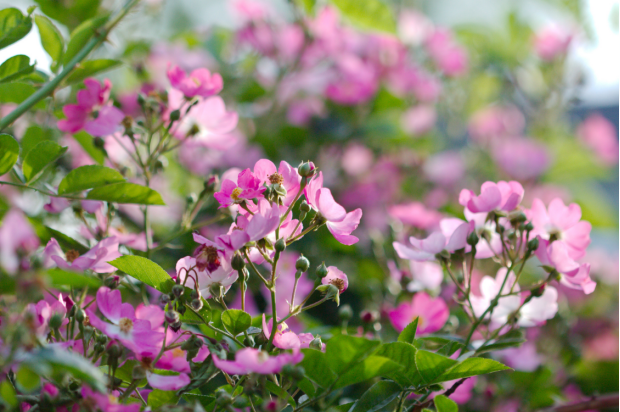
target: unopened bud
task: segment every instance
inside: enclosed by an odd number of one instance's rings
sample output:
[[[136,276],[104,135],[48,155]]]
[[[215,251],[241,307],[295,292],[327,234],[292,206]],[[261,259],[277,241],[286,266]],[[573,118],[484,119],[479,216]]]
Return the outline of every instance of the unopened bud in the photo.
[[[255,343],[255,341],[252,335],[247,335],[244,340],[244,345],[245,343],[246,347],[254,347]]]
[[[180,112],[179,110],[175,110],[170,113],[170,121],[173,122],[179,120],[180,116]]]
[[[86,316],[84,310],[78,307],[75,313],[75,317],[76,321],[80,323],[84,322]]]
[[[100,149],[103,149],[105,145],[105,140],[101,137],[95,137],[93,140],[93,142],[94,146]]]
[[[107,353],[110,358],[118,358],[122,352],[122,348],[116,343],[112,343],[107,349]]]
[[[190,303],[190,305],[194,310],[198,311],[203,308],[203,303],[202,299],[193,299]]]
[[[319,266],[317,268],[315,272],[316,276],[321,279],[327,276],[329,271],[328,270],[323,261],[322,264]]]
[[[216,175],[210,175],[207,179],[204,184],[204,189],[209,192],[214,192],[219,184],[220,181],[218,176]]]
[[[116,275],[111,275],[104,280],[104,285],[112,290],[117,289],[120,283],[120,276]]]
[[[213,297],[213,298],[218,299],[222,297],[224,293],[224,289],[222,285],[218,283],[213,283],[210,288],[210,292]]]
[[[304,200],[300,203],[299,210],[302,214],[304,214],[308,213],[311,209],[310,205]]]
[[[467,244],[469,244],[471,246],[476,246],[479,241],[479,238],[475,231],[472,231],[467,237]]]
[[[508,218],[512,226],[515,227],[519,224],[524,222],[527,220],[527,216],[521,211],[517,210],[512,212],[508,215]]]
[[[298,172],[300,176],[308,178],[313,176],[315,173],[315,169],[316,171],[315,165],[311,162],[303,162],[298,168]]]
[[[524,225],[524,229],[527,231],[532,231],[534,228],[534,226],[532,222],[531,221],[529,222]]]
[[[190,296],[191,299],[200,299],[202,296],[200,291],[195,289],[191,291]]]
[[[52,329],[59,329],[62,324],[63,320],[63,316],[57,313],[54,313],[50,319],[49,322],[49,327]]]
[[[159,298],[160,302],[164,305],[169,304],[171,300],[169,294],[161,294]]]
[[[305,272],[309,269],[310,263],[308,259],[302,255],[296,261],[295,266],[296,270],[303,272]]]
[[[309,347],[316,350],[322,350],[323,348],[323,344],[320,336],[317,336],[310,342]]]
[[[182,325],[182,322],[178,321],[178,322],[171,324],[170,323],[170,327],[175,333],[177,332],[181,329]]]
[[[177,298],[184,294],[184,286],[180,285],[177,284],[172,287],[172,294]]]
[[[186,307],[183,305],[179,305],[177,309],[178,312],[181,316],[185,314],[186,310]]]
[[[279,238],[274,245],[275,250],[279,252],[283,252],[286,248],[286,243],[284,239],[285,238]]]
[[[167,310],[169,311],[165,312],[165,319],[168,324],[173,324],[179,321],[180,317],[179,313],[177,311],[171,310]]]
[[[540,287],[536,288],[531,291],[532,296],[537,297],[539,297],[543,295],[546,287],[546,283],[543,283]]]
[[[539,241],[538,237],[535,237],[527,242],[527,247],[529,251],[534,251],[538,249],[539,245]]]
[[[374,311],[365,310],[361,312],[360,317],[363,323],[372,323],[376,322],[379,318],[379,313],[375,311]]]
[[[132,371],[132,379],[136,380],[140,380],[145,378],[146,376],[146,371],[143,366],[139,365],[134,366],[133,370]]]
[[[316,288],[316,290],[324,294],[326,298],[326,299],[330,299],[337,303],[337,306],[339,306],[339,295],[340,293],[339,288],[332,284],[328,284],[326,285],[322,285]]]
[[[244,258],[240,255],[239,254],[235,254],[232,259],[231,265],[234,270],[239,271],[243,270],[245,266],[245,262]]]
[[[104,345],[107,343],[108,339],[105,335],[102,334],[97,336],[96,341],[98,343]]]
[[[339,318],[344,321],[347,321],[351,319],[353,315],[353,311],[350,305],[346,304],[341,307],[340,308],[338,312]]]

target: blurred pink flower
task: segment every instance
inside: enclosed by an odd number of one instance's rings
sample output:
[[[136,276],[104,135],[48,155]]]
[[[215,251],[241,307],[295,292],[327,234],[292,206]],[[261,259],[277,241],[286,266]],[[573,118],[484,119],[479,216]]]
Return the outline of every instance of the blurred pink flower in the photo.
[[[556,240],[551,243],[539,237],[539,246],[536,251],[536,255],[542,264],[548,266],[555,268],[561,274],[560,282],[567,287],[574,289],[581,290],[586,294],[592,293],[596,287],[596,283],[589,277],[590,269],[590,264],[586,263],[580,264],[571,259],[569,246],[564,241]]]
[[[341,159],[342,169],[348,174],[352,176],[357,176],[367,172],[373,163],[374,157],[372,150],[361,144],[354,143],[347,146],[345,149]]]
[[[577,128],[577,135],[581,141],[591,148],[601,161],[607,165],[611,166],[618,163],[619,153],[618,133],[613,124],[600,114],[594,113],[587,117]]]
[[[7,273],[11,274],[15,274],[19,268],[28,265],[27,256],[38,248],[40,242],[32,226],[29,222],[24,214],[18,209],[11,209],[4,215],[0,229],[0,264]]]
[[[493,182],[487,181],[481,185],[480,195],[476,196],[473,191],[465,189],[462,190],[459,196],[459,203],[472,213],[490,212],[491,210],[511,211],[518,207],[523,197],[524,190],[520,183],[515,181],[505,182],[506,181]]]
[[[468,57],[465,50],[455,42],[450,31],[444,28],[441,28],[436,30],[426,39],[425,44],[427,51],[435,63],[446,75],[454,77],[462,75],[468,70]]]
[[[465,171],[465,166],[462,157],[458,152],[447,151],[430,156],[432,157],[427,158],[423,166],[423,172],[428,179],[433,182],[443,186],[449,186],[454,184],[460,180],[464,175]]]
[[[507,294],[513,291],[519,292],[520,288],[515,283],[516,278],[513,272],[509,272],[508,279],[504,282],[506,277],[507,269],[502,267],[497,273],[495,277],[485,276],[480,280],[479,287],[480,295],[471,294],[470,298],[475,316],[480,317],[486,311],[501,289],[501,294]],[[495,307],[491,317],[488,312],[484,319],[491,319],[492,323],[497,326],[503,325],[507,320],[509,315],[519,308],[521,303],[521,299],[519,295],[513,295],[500,298],[496,307]]]
[[[167,71],[167,75],[172,87],[182,92],[185,97],[190,98],[197,96],[205,98],[209,97],[218,93],[223,89],[223,81],[221,75],[217,73],[212,74],[207,68],[199,68],[194,70],[188,75],[183,69],[176,65],[174,65]]]
[[[298,126],[304,126],[308,124],[312,117],[322,117],[326,113],[324,102],[319,98],[310,96],[305,98],[294,100],[288,104],[287,113],[287,119],[289,123]]]
[[[548,169],[551,160],[546,146],[531,139],[523,138],[513,138],[497,142],[494,146],[492,153],[494,159],[498,166],[507,173],[510,177],[521,180],[526,180],[540,176]]]
[[[416,292],[422,290],[437,290],[440,286],[444,278],[442,266],[434,262],[419,262],[412,260],[410,262],[410,269],[412,280],[407,286],[407,290],[410,292]]]
[[[585,360],[604,361],[610,361],[617,360],[619,355],[619,340],[617,332],[607,331],[596,335],[598,336],[590,338],[584,344],[583,356]]]
[[[416,46],[422,44],[433,31],[433,24],[425,15],[414,9],[403,9],[399,15],[398,24],[398,34],[400,38],[404,43]]]
[[[431,233],[426,239],[418,239],[410,236],[409,241],[413,247],[413,249],[398,242],[393,242],[393,246],[399,256],[404,259],[419,261],[435,261],[436,255],[444,250],[451,252],[460,249],[465,248],[467,244],[466,241],[467,237],[474,229],[474,222],[464,222],[454,229],[450,235],[450,237],[446,237],[443,233],[439,231]]]
[[[271,356],[267,353],[258,349],[250,348],[244,348],[236,352],[234,361],[223,360],[214,355],[213,360],[216,367],[231,375],[242,375],[250,373],[267,374],[279,373],[284,365],[291,364],[297,364],[303,360],[304,355],[298,351],[291,353],[282,353],[275,356]]]
[[[435,210],[426,208],[421,202],[410,202],[409,203],[390,206],[388,210],[389,215],[393,218],[400,220],[402,223],[425,230],[436,228],[442,218],[442,214]]]
[[[417,292],[410,303],[404,302],[394,309],[389,312],[389,319],[396,330],[400,332],[418,316],[417,334],[422,335],[437,332],[444,326],[449,316],[449,310],[445,302],[440,298],[432,298],[427,294],[423,292]]]
[[[503,137],[520,135],[525,127],[525,119],[522,113],[516,107],[510,106],[490,106],[478,111],[471,117],[468,128],[470,136],[477,144],[486,144],[498,138]]]
[[[432,129],[436,123],[437,117],[436,112],[434,107],[429,105],[419,105],[410,108],[404,112],[401,118],[402,129],[408,134],[414,137],[417,137],[423,135]]]
[[[564,28],[554,25],[548,25],[540,30],[536,33],[533,41],[534,51],[542,60],[549,61],[556,59],[558,57],[565,55],[573,38],[574,34],[570,31]]]
[[[527,341],[519,347],[505,349],[494,352],[494,356],[503,361],[508,366],[516,370],[527,372],[534,372],[542,362],[541,356],[537,352],[535,342]]]

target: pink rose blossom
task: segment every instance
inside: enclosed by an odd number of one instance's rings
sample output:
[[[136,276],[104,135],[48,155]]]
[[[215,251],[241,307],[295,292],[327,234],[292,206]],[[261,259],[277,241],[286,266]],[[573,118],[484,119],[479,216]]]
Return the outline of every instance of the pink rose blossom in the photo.
[[[150,371],[147,371],[146,376],[148,383],[154,388],[159,389],[165,391],[176,391],[186,386],[190,383],[190,377],[185,373],[180,373],[177,375],[161,375],[154,373]]]
[[[418,319],[417,334],[422,335],[437,332],[444,326],[449,316],[449,310],[445,302],[440,298],[432,298],[427,294],[423,292],[417,292],[410,303],[404,302],[394,309],[389,312],[389,319],[396,330],[400,332],[417,317]]]
[[[457,152],[449,151],[436,154],[427,158],[423,166],[424,173],[428,180],[442,186],[452,186],[464,177],[465,171],[465,165],[461,154]]]
[[[259,197],[264,192],[265,188],[261,186],[261,180],[251,172],[250,169],[246,169],[238,175],[236,184],[231,180],[227,179],[222,182],[222,186],[220,191],[215,193],[214,196],[220,204],[220,208],[226,207]]]
[[[479,286],[480,296],[471,293],[470,299],[473,307],[474,314],[478,317],[481,317],[501,290],[501,294],[506,294],[520,291],[519,286],[515,282],[516,278],[513,272],[509,273],[508,278],[505,282],[507,268],[501,268],[497,273],[496,277],[484,276],[480,282]],[[486,312],[485,319],[490,319],[493,324],[497,326],[503,325],[507,320],[509,315],[518,309],[521,303],[521,299],[517,294],[500,298],[491,316]]]
[[[347,289],[349,284],[347,275],[336,267],[334,266],[327,267],[328,273],[325,277],[321,279],[321,283],[324,285],[332,284],[338,288],[340,293],[342,293]]]
[[[523,198],[524,190],[520,183],[513,181],[508,182],[500,181],[496,183],[488,181],[482,184],[480,195],[477,197],[473,191],[465,189],[462,190],[459,196],[459,203],[473,213],[489,212],[494,210],[505,211],[512,211],[518,206]]]
[[[535,297],[522,307],[519,313],[519,319],[517,324],[522,327],[531,327],[543,325],[548,320],[554,317],[558,310],[558,306],[557,301],[558,293],[556,289],[547,285],[541,297]]]
[[[523,115],[517,108],[510,106],[490,106],[474,113],[470,121],[468,129],[471,138],[478,144],[486,144],[499,138],[510,136],[520,135],[525,127],[525,119]]]
[[[118,240],[114,237],[108,237],[98,243],[86,253],[82,255],[73,250],[63,253],[56,239],[52,238],[45,247],[44,251],[46,267],[52,267],[55,265],[63,269],[68,270],[80,271],[91,270],[98,273],[111,273],[117,270],[116,268],[107,263],[123,255],[118,250]]]
[[[432,209],[428,209],[421,202],[411,202],[409,203],[396,205],[388,207],[388,214],[393,218],[400,220],[402,223],[425,230],[432,229],[438,227],[439,222],[442,218],[442,214]]]
[[[573,38],[573,33],[563,28],[554,25],[550,25],[537,32],[534,38],[534,49],[539,58],[546,61],[551,61],[563,55],[565,55]]]
[[[437,29],[426,39],[425,44],[427,51],[436,64],[446,75],[454,77],[462,75],[467,71],[468,65],[468,58],[465,50],[454,42],[451,31],[445,29]]]
[[[418,239],[410,236],[409,241],[413,248],[411,248],[399,242],[393,242],[393,246],[399,256],[404,259],[414,260],[419,262],[426,261],[432,261],[436,259],[436,255],[444,250],[451,252],[467,247],[467,237],[474,229],[474,222],[462,222],[459,226],[454,229],[450,235],[450,237],[446,237],[441,231],[434,232],[424,239]]]
[[[619,152],[618,133],[613,124],[600,114],[594,113],[587,117],[577,128],[577,135],[582,142],[592,149],[598,158],[605,164],[609,166],[618,164]]]
[[[401,124],[404,131],[408,134],[414,137],[418,137],[425,134],[433,128],[437,120],[437,116],[435,108],[429,105],[419,105],[410,108],[402,114]]]
[[[279,373],[284,365],[291,364],[296,364],[302,361],[304,356],[301,352],[295,351],[292,353],[284,353],[274,356],[270,356],[265,352],[258,349],[250,348],[244,348],[236,352],[234,361],[223,360],[213,355],[213,361],[216,366],[223,371],[231,375],[242,375],[250,373],[267,374]]]
[[[539,237],[539,246],[535,254],[543,265],[550,266],[556,269],[561,274],[560,282],[564,285],[572,289],[582,290],[586,294],[592,293],[596,287],[596,283],[590,277],[590,263],[584,263],[580,264],[571,259],[569,246],[563,241],[556,240],[551,243]]]
[[[531,139],[523,138],[514,138],[498,142],[493,149],[492,154],[497,165],[511,177],[521,180],[526,180],[535,178],[541,175],[549,168],[551,161],[549,153],[546,146]]]
[[[350,145],[345,149],[341,159],[342,169],[348,174],[352,176],[358,176],[368,171],[373,163],[374,157],[373,153],[368,147],[355,143]]]
[[[0,265],[10,274],[15,274],[21,266],[28,266],[28,261],[25,257],[36,250],[39,246],[40,242],[32,226],[21,211],[17,209],[10,209],[4,216],[0,228]]]
[[[224,258],[217,259],[218,264],[211,266],[211,271],[207,266],[202,270],[197,265],[197,261],[194,257],[187,256],[179,260],[176,265],[176,273],[182,285],[184,282],[186,287],[195,288],[195,279],[198,283],[198,287],[202,295],[206,299],[212,298],[211,288],[216,285],[222,286],[224,295],[229,290],[231,286],[238,278],[238,273],[232,269],[229,261]],[[195,233],[194,238],[198,237],[203,238]],[[193,271],[188,269],[194,268]],[[184,280],[187,276],[187,281]]]
[[[85,385],[81,388],[82,402],[87,405],[92,405],[96,409],[107,412],[139,412],[141,408],[141,403],[130,403],[126,405],[121,404],[115,396],[111,394],[95,392],[87,386]]]
[[[444,278],[442,266],[434,262],[419,262],[412,260],[410,262],[410,269],[412,280],[407,286],[407,290],[410,292],[415,292],[423,290],[438,290]]]
[[[221,76],[217,73],[212,74],[205,68],[201,68],[193,70],[188,77],[185,71],[175,64],[167,71],[167,75],[172,87],[182,92],[186,97],[191,98],[197,96],[205,98],[209,97],[218,93],[223,89],[223,81]]]
[[[254,176],[259,179],[260,185],[265,184],[268,186],[273,183],[280,183],[287,193],[283,200],[283,204],[288,207],[293,201],[299,192],[301,178],[298,173],[296,168],[293,167],[285,161],[281,161],[278,169],[269,159],[260,159],[253,167]]]

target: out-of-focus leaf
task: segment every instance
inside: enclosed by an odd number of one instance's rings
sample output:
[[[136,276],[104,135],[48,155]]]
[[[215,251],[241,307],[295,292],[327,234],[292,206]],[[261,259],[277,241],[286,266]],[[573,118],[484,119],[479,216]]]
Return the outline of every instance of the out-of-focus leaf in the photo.
[[[32,20],[30,16],[25,16],[18,8],[7,8],[0,11],[0,49],[1,49],[19,40],[28,34],[32,27]]]
[[[363,29],[376,30],[395,34],[396,30],[396,24],[392,12],[387,4],[379,0],[365,0],[361,5],[359,1],[353,0],[330,0],[342,13],[348,19],[355,25]]]
[[[40,378],[38,374],[34,372],[31,368],[26,365],[22,365],[17,372],[16,377],[16,383],[18,387],[21,391],[29,393],[35,390],[40,387]]]
[[[86,253],[89,249],[89,248],[76,240],[54,229],[44,225],[39,221],[33,218],[28,218],[36,233],[43,243],[47,243],[51,238],[55,238],[63,249],[73,249],[82,254]]]
[[[327,360],[326,354],[318,350],[312,349],[301,349],[304,354],[304,359],[302,360],[301,365],[304,369],[306,373],[306,376],[319,386],[323,388],[327,387],[334,382],[336,378],[336,374],[331,370]]]
[[[287,402],[295,408],[296,407],[296,403],[292,396],[289,395],[288,392],[271,381],[266,381],[266,387],[268,390],[279,398],[284,400]]]
[[[210,409],[206,407],[213,404],[215,400],[214,396],[200,394],[198,393],[193,393],[189,392],[191,393],[186,393],[181,396],[188,402],[190,403],[199,402],[206,411],[211,409],[212,411],[213,407],[212,405]]]
[[[159,193],[150,188],[133,183],[118,183],[95,188],[88,193],[87,198],[93,200],[100,200],[109,202],[138,204],[151,205],[165,205],[165,204]]]
[[[62,1],[52,0],[35,0],[42,12],[51,18],[67,26],[72,29],[79,25],[80,23],[97,15],[99,10],[100,0],[66,0]]]
[[[398,341],[401,342],[411,343],[412,344],[415,338],[419,318],[417,316],[413,321],[407,325],[399,335],[398,337]]]
[[[9,381],[6,379],[0,383],[0,401],[5,403],[12,407],[17,406],[18,402],[16,395],[15,390]]]
[[[312,398],[316,395],[316,391],[314,386],[310,380],[306,378],[303,379],[297,382],[297,387],[303,391],[307,396]]]
[[[475,357],[470,357],[448,369],[436,378],[430,379],[430,374],[427,383],[435,383],[449,381],[473,376],[506,370],[510,370],[510,368],[496,361],[490,359]],[[445,364],[448,362],[442,361],[441,364]]]
[[[0,176],[10,171],[17,161],[19,154],[19,143],[11,136],[7,134],[0,134]]]
[[[110,59],[98,59],[96,60],[92,60],[81,62],[65,80],[65,84],[69,85],[80,82],[87,78],[111,69],[120,65],[122,61]]]
[[[381,343],[376,340],[370,340],[365,338],[346,335],[338,335],[329,340],[326,351],[326,359],[332,370],[339,375],[347,371],[354,363],[361,362],[375,350]]]
[[[59,30],[47,17],[40,15],[35,15],[35,22],[39,31],[41,43],[44,49],[52,59],[54,63],[53,71],[56,71],[58,67],[58,63],[62,58],[64,51],[64,40]]]
[[[597,182],[593,181],[584,182],[576,181],[570,184],[571,192],[575,194],[575,201],[581,206],[582,212],[582,219],[590,222],[594,227],[611,228],[617,228],[618,222],[618,217],[617,210],[612,206],[613,202],[610,198],[610,194]]]
[[[434,399],[435,406],[438,412],[458,412],[458,405],[454,401],[443,395],[437,395]]]
[[[95,289],[101,286],[101,282],[95,278],[75,272],[68,271],[58,268],[54,268],[47,271],[47,273],[51,281],[52,286],[56,287],[65,286],[70,286],[76,288],[81,288],[88,287],[92,289]]]
[[[0,83],[8,82],[13,81],[29,74],[34,71],[35,65],[30,65],[30,57],[23,55],[17,55],[8,59],[0,65]]]
[[[388,381],[379,381],[364,393],[361,397],[353,406],[349,411],[352,412],[388,412],[393,410],[397,402],[402,390],[401,386],[396,383]]]
[[[480,354],[492,351],[504,349],[512,347],[517,347],[526,341],[524,334],[522,330],[516,329],[499,337],[499,338],[484,346],[480,348],[478,348],[476,352]]]
[[[170,276],[166,271],[157,264],[149,259],[138,256],[132,256],[126,255],[109,262],[108,263],[120,270],[163,293],[168,293],[171,291],[173,283]]]
[[[66,65],[86,44],[93,36],[98,28],[104,25],[108,19],[107,15],[102,17],[97,17],[86,21],[79,25],[72,33],[65,53],[63,57],[63,65]]]
[[[74,193],[93,188],[126,181],[124,177],[116,170],[106,167],[98,165],[85,165],[77,168],[68,173],[58,186],[58,194]]]
[[[437,380],[437,378],[441,376],[450,368],[457,364],[457,361],[447,357],[431,352],[423,350],[418,350],[416,353],[416,366],[425,383],[429,384],[430,383],[440,382],[448,379]]]
[[[391,377],[395,373],[405,368],[390,359],[374,355],[369,356],[361,362],[355,364],[347,371],[340,376],[337,382],[333,387],[333,389],[339,389],[356,383],[363,382],[376,377]]]
[[[95,146],[93,137],[89,134],[83,131],[81,131],[73,135],[73,137],[82,147],[94,161],[101,165],[103,164],[105,159],[105,155],[103,151],[99,148]]]
[[[15,294],[16,290],[16,282],[14,277],[1,273],[0,274],[0,295],[10,295]]]
[[[139,365],[139,362],[135,360],[127,360],[124,364],[116,369],[114,377],[122,379],[125,387],[133,381],[132,372],[135,366]],[[148,383],[146,378],[142,378],[138,383],[138,387],[144,387]],[[109,366],[106,365],[99,368],[103,371],[107,375]]]
[[[155,389],[148,395],[148,404],[152,409],[158,408],[165,405],[176,405],[180,398],[177,396],[175,391],[166,391]]]
[[[9,83],[0,83],[0,103],[13,103],[20,104],[36,91],[35,87],[29,84],[21,82],[13,82]],[[45,109],[45,102],[42,100],[32,107],[36,109]]]
[[[235,336],[243,332],[249,328],[251,324],[251,318],[249,314],[241,310],[235,309],[230,309],[224,311],[221,316],[221,320],[226,330]]]
[[[26,156],[22,165],[23,173],[27,183],[32,183],[42,176],[43,172],[67,151],[68,147],[63,147],[52,141],[43,141],[35,146]]]

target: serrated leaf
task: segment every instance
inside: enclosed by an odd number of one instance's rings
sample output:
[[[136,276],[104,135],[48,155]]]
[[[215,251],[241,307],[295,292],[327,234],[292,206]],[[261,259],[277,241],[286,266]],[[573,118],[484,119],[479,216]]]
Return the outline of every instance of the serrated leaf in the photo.
[[[41,43],[44,49],[52,59],[56,66],[58,66],[58,62],[62,59],[64,51],[64,40],[58,28],[53,24],[49,18],[41,15],[36,15],[34,19],[39,31]]]
[[[133,183],[126,183],[117,183],[95,188],[87,194],[87,199],[119,203],[141,204],[148,205],[165,205],[165,204],[159,193],[154,190],[144,186]]]
[[[338,375],[342,374],[348,370],[354,363],[361,362],[379,346],[380,342],[376,340],[370,340],[365,338],[346,335],[338,335],[329,340],[326,350],[326,359],[332,370]]]
[[[110,59],[99,59],[95,60],[92,60],[81,62],[65,80],[65,84],[70,85],[80,82],[87,78],[111,69],[120,65],[122,61]]]
[[[88,20],[79,25],[72,33],[63,58],[63,65],[65,65],[71,61],[94,35],[97,29],[101,27],[108,19],[107,15],[103,17],[96,17]]]
[[[304,355],[304,358],[300,364],[304,369],[306,373],[306,376],[320,387],[325,388],[332,384],[336,380],[336,375],[330,368],[328,364],[326,354],[318,350],[305,348],[301,350]]]
[[[396,24],[390,7],[385,3],[380,0],[364,0],[363,4],[355,0],[330,0],[351,23],[363,29],[377,30],[394,34],[396,31]]]
[[[412,322],[407,325],[399,335],[398,337],[398,341],[400,342],[404,342],[412,344],[415,338],[419,318],[417,316]]]
[[[417,370],[416,361],[416,354],[417,350],[414,346],[404,342],[394,342],[390,343],[384,344],[376,351],[376,355],[387,358],[391,360],[402,367],[402,371],[398,371],[389,375],[389,376],[400,384],[409,386],[416,385],[422,382],[422,379]]]
[[[16,163],[19,156],[19,143],[11,136],[7,134],[0,134],[0,176],[10,171]]]
[[[393,382],[387,381],[379,381],[364,393],[361,397],[353,406],[349,411],[352,412],[392,412],[397,402],[402,390],[401,386]]]
[[[454,401],[443,395],[438,395],[434,398],[434,402],[437,412],[458,412],[458,405]]]
[[[36,65],[30,65],[30,57],[23,55],[17,55],[8,59],[0,65],[0,83],[2,83],[16,80],[33,72]]]
[[[22,137],[20,141],[21,149],[21,159],[25,158],[26,156],[37,144],[50,139],[46,135],[43,129],[40,126],[34,125],[28,128]]]
[[[96,162],[101,165],[104,163],[105,157],[105,153],[99,148],[94,145],[94,137],[84,131],[80,131],[80,132],[73,134],[73,138],[77,141],[91,158]]]
[[[27,83],[19,82],[11,82],[9,83],[0,83],[0,103],[13,103],[20,104],[36,91],[35,87]],[[45,102],[42,100],[32,107],[36,109],[45,109]]]
[[[249,328],[251,324],[251,318],[249,314],[241,310],[235,309],[229,309],[222,312],[221,319],[222,323],[226,330],[235,336],[243,332]]]
[[[496,361],[490,359],[475,357],[470,357],[446,370],[440,375],[438,377],[428,381],[427,383],[436,383],[448,381],[479,375],[491,373],[506,370],[512,369]]]
[[[370,355],[361,362],[355,364],[346,372],[341,375],[336,383],[333,387],[334,390],[378,377],[391,377],[396,372],[405,369],[400,365],[387,358],[374,355]]]
[[[45,141],[36,145],[27,155],[22,165],[23,173],[27,183],[31,183],[40,178],[44,171],[51,165],[61,156],[67,151],[68,147],[63,147],[52,141]]]
[[[431,383],[440,382],[451,379],[447,379],[437,380],[437,378],[446,372],[450,368],[457,364],[457,361],[447,357],[431,352],[423,350],[418,350],[416,353],[416,366],[425,383],[429,384]]]
[[[30,16],[24,16],[20,10],[16,8],[7,8],[0,11],[0,49],[1,49],[19,40],[27,35],[30,31],[32,27],[32,20]]]
[[[68,173],[58,186],[58,194],[74,193],[89,189],[125,181],[124,177],[116,170],[106,167],[98,165],[85,165],[77,168]]]
[[[171,290],[174,283],[166,271],[157,264],[149,259],[138,256],[133,256],[125,255],[107,263],[113,266],[147,285],[152,287],[163,293],[169,293]]]
[[[154,409],[166,405],[176,405],[180,398],[177,396],[175,391],[166,391],[155,389],[148,395],[148,405]]]

